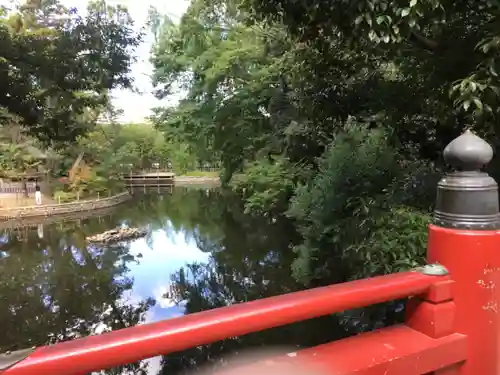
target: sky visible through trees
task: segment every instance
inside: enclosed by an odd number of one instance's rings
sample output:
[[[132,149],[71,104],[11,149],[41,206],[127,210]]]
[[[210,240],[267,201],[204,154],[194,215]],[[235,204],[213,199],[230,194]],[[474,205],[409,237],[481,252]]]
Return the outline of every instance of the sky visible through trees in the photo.
[[[136,122],[142,122],[147,117],[151,115],[150,109],[161,104],[174,104],[180,96],[175,95],[165,101],[159,101],[152,94],[152,88],[150,76],[152,74],[153,68],[149,61],[149,54],[154,41],[152,34],[148,31],[142,44],[140,45],[135,54],[138,58],[137,62],[133,64],[131,74],[135,81],[135,85],[139,92],[133,92],[129,90],[115,90],[112,92],[113,100],[113,104],[124,112],[119,121],[125,123]],[[157,8],[161,12],[167,14],[174,22],[178,21],[189,5],[189,0],[146,0],[142,1],[136,0],[111,0],[106,2],[110,5],[121,4],[126,5],[136,24],[136,28],[143,27],[147,20],[147,11],[150,6]],[[76,7],[80,10],[84,10],[89,0],[63,0],[62,3],[68,6]],[[0,0],[1,4],[7,0]]]

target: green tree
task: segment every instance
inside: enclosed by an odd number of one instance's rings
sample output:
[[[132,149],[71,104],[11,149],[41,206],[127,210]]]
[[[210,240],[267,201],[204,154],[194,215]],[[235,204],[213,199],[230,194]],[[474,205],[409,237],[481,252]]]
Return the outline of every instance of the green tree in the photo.
[[[151,169],[154,163],[160,164],[158,169],[165,169],[169,163],[173,163],[174,171],[180,174],[196,168],[196,156],[191,153],[188,145],[184,143],[175,143],[169,142],[163,133],[148,124],[111,124],[99,124],[96,129],[79,138],[77,152],[83,152],[85,160],[93,165],[98,175],[109,177],[134,170]],[[66,148],[63,152],[72,155],[75,159],[77,155],[74,146]]]
[[[344,135],[340,135],[331,145],[319,161],[319,171],[311,181],[299,187],[292,200],[288,214],[296,220],[298,229],[305,241],[294,249],[298,255],[293,265],[294,275],[306,283],[323,284],[343,282],[376,274],[390,273],[412,268],[424,262],[426,243],[426,228],[430,220],[428,201],[433,192],[429,194],[428,184],[424,184],[421,175],[432,176],[432,171],[423,163],[401,164],[397,150],[387,144],[387,134],[382,130],[369,130],[352,122]]]
[[[257,20],[264,21],[272,25],[276,22],[283,23],[296,40],[321,57],[316,61],[309,59],[304,66],[310,71],[311,83],[315,85],[325,78],[325,72],[335,67],[335,62],[327,57],[339,54],[334,50],[346,51],[375,61],[390,73],[391,79],[388,84],[372,87],[369,104],[370,114],[375,114],[373,100],[382,104],[384,125],[394,131],[394,136],[420,157],[434,161],[447,143],[467,126],[471,126],[480,134],[496,142],[499,84],[497,47],[498,29],[496,25],[499,15],[497,4],[488,1],[468,2],[454,2],[435,0],[412,0],[407,2],[363,1],[353,3],[318,0],[305,3],[286,0],[244,0],[245,4]],[[333,89],[316,103],[311,109],[318,111],[322,103],[331,102],[338,90]],[[327,112],[321,111],[318,116],[324,117]],[[333,82],[327,79],[325,83],[331,86]]]
[[[141,37],[132,30],[132,20],[123,6],[110,7],[102,1],[90,2],[85,16],[79,16],[75,9],[67,9],[55,0],[46,1],[30,0],[20,6],[4,10],[0,15],[0,79],[2,90],[0,94],[0,107],[21,118],[28,132],[47,143],[67,142],[86,132],[91,124],[78,118],[90,108],[94,108],[105,103],[105,93],[110,89],[117,87],[131,87],[132,81],[128,75],[133,58],[131,52],[139,44]]]
[[[250,161],[281,151],[280,138],[275,134],[283,132],[268,116],[269,101],[279,90],[279,73],[284,58],[283,54],[290,45],[281,29],[267,31],[257,27],[246,27],[241,21],[235,2],[227,2],[228,11],[220,13],[203,0],[193,2],[179,27],[167,19],[154,23],[157,41],[153,49],[152,61],[155,67],[154,83],[158,86],[157,95],[163,97],[171,93],[179,79],[187,91],[187,98],[176,108],[158,109],[153,120],[157,127],[173,138],[191,144],[201,161],[210,153],[221,159],[227,182],[234,172],[240,171],[246,161]],[[282,44],[279,50],[266,50],[266,40],[268,32],[279,39]]]
[[[410,267],[422,261],[424,230],[433,198],[435,169],[440,166],[439,156],[445,144],[462,129],[464,116],[454,110],[446,91],[457,77],[434,72],[419,47],[415,47],[407,54],[401,52],[407,45],[405,40],[395,40],[390,43],[356,34],[356,23],[334,6],[318,1],[312,6],[276,1],[194,0],[178,26],[167,20],[154,23],[157,36],[153,57],[158,95],[166,95],[180,82],[189,94],[176,108],[157,110],[156,123],[159,128],[184,139],[198,149],[202,136],[222,160],[224,181],[245,197],[247,211],[276,217],[285,212],[295,219],[302,238],[294,268],[295,275],[306,283],[338,282],[361,276],[390,272]],[[322,6],[330,8],[327,14],[339,24],[327,30],[328,23],[313,23],[323,17]],[[450,55],[448,60],[439,60],[435,66],[445,71],[455,57]],[[272,11],[288,4],[283,19]],[[372,22],[373,28],[384,28],[384,17]],[[295,26],[291,9],[302,11]],[[478,118],[477,126],[486,131],[484,124]],[[355,13],[357,8],[345,7]]]

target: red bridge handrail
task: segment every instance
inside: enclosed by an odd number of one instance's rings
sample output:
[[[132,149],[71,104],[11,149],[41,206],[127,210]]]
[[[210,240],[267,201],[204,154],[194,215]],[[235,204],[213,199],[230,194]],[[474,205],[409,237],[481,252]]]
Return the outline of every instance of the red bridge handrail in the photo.
[[[38,348],[25,359],[0,373],[4,375],[33,375],[55,373],[62,374],[83,374],[193,347],[232,337],[246,334],[350,309],[359,308],[426,292],[432,284],[447,278],[447,276],[431,276],[416,272],[406,272],[355,281],[307,290],[225,307],[149,324],[142,325]]]

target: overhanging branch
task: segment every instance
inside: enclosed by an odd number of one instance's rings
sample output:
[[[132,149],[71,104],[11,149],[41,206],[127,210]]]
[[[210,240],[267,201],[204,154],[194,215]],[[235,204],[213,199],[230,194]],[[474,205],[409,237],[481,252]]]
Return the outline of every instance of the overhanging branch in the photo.
[[[421,47],[427,50],[432,52],[436,52],[440,47],[439,43],[431,39],[430,39],[423,35],[419,32],[415,30],[412,30],[410,36],[410,40],[414,41],[417,44]]]

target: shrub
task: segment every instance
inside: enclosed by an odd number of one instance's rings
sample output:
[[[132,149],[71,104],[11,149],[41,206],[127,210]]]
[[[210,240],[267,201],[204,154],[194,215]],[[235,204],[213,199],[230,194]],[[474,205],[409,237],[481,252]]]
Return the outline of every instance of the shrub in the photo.
[[[288,215],[295,219],[304,242],[295,248],[298,255],[293,268],[295,276],[306,284],[315,279],[325,283],[342,282],[350,279],[379,274],[395,272],[412,267],[423,261],[425,250],[426,225],[429,221],[428,202],[418,202],[424,191],[420,186],[419,177],[425,167],[416,163],[402,165],[397,149],[391,147],[383,130],[367,130],[361,126],[352,125],[342,134],[337,136],[319,161],[319,172],[312,181],[296,190]]]
[[[84,182],[84,188],[86,192],[92,195],[96,195],[98,193],[104,193],[109,189],[108,187],[109,183],[107,179],[103,177],[99,176],[94,173],[94,174],[90,175],[88,179]]]
[[[245,166],[244,173],[234,177],[230,185],[232,189],[240,194],[244,199],[246,213],[263,215],[265,213],[282,212],[288,206],[288,202],[294,190],[294,178],[296,174],[292,165],[282,158],[277,158],[273,160],[263,158]]]
[[[75,201],[77,200],[77,193],[71,192],[60,191],[56,191],[54,194],[54,199],[56,203],[65,203]]]

